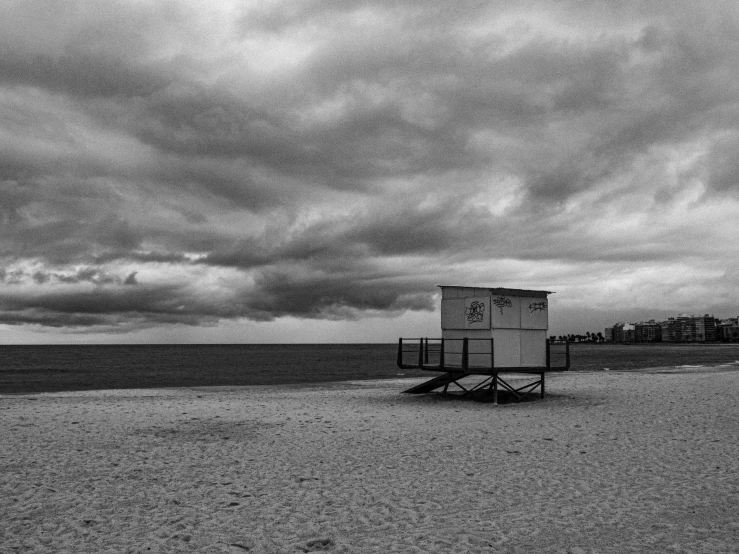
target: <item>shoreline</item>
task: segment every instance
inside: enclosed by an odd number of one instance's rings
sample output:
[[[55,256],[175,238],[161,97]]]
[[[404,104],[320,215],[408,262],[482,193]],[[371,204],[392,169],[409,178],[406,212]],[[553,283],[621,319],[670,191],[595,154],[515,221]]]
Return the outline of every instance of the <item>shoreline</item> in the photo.
[[[115,551],[120,552],[417,552],[736,552],[739,536],[735,515],[739,502],[739,371],[673,373],[600,372],[562,372],[547,380],[547,397],[540,401],[496,406],[437,395],[402,395],[401,391],[416,379],[357,380],[298,388],[293,385],[110,390],[40,394],[33,401],[20,395],[3,395],[0,404],[0,428],[5,429],[0,462],[0,545],[9,552]]]

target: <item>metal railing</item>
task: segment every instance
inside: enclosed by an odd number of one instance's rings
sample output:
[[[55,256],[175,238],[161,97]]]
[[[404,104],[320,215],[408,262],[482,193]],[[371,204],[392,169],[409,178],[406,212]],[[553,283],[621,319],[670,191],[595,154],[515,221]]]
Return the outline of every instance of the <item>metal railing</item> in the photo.
[[[451,339],[422,337],[420,338],[400,338],[398,343],[397,362],[398,367],[407,369],[414,368],[420,369],[461,371],[476,370],[494,371],[499,370],[530,370],[567,371],[570,366],[569,343],[565,341],[546,341],[546,366],[525,368],[526,367],[495,368],[495,344],[493,338],[465,338]],[[564,346],[564,352],[551,349],[555,346]],[[564,363],[555,365],[556,360]]]

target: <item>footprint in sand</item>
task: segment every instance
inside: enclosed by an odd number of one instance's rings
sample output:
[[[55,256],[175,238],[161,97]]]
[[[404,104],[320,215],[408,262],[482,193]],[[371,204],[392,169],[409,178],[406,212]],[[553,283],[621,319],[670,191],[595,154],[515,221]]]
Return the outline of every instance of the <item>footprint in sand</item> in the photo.
[[[329,538],[324,538],[322,539],[316,539],[308,541],[305,546],[301,548],[304,552],[308,552],[327,551],[333,548],[333,541]]]

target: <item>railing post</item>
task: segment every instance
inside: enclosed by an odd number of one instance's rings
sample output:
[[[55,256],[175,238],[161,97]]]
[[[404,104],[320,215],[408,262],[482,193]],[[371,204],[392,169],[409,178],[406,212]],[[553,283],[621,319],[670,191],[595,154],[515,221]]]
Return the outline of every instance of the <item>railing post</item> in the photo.
[[[550,349],[550,345],[551,343],[549,339],[546,339],[546,366],[549,370],[551,368]]]
[[[440,368],[443,369],[445,368],[445,358],[444,354],[445,344],[444,338],[441,338],[440,351]]]
[[[570,366],[570,354],[569,341],[567,341],[566,344],[566,370],[569,370]]]
[[[398,367],[402,367],[403,363],[403,356],[402,347],[403,339],[399,338],[398,346],[397,363]]]
[[[491,369],[495,367],[494,356],[494,338],[491,337],[490,341],[491,349]]]
[[[419,338],[419,353],[418,364],[419,368],[423,368],[423,348],[424,342],[423,338]]]
[[[427,364],[429,363],[429,358],[428,351],[429,345],[428,341],[428,337],[426,337],[425,340],[424,359],[424,363]]]
[[[462,361],[462,369],[467,371],[468,367],[468,338],[466,337],[464,338],[463,338]]]

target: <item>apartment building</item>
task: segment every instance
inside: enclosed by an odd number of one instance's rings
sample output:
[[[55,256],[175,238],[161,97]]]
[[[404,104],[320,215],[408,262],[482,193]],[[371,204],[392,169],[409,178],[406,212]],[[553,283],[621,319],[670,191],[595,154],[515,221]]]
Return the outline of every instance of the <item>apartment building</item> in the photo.
[[[634,324],[619,322],[610,329],[610,333],[613,342],[635,342],[635,336],[634,332],[635,328]],[[609,330],[605,328],[605,336],[609,336]]]
[[[727,318],[729,319],[719,320],[716,326],[716,332],[717,340],[724,342],[739,342],[739,318]]]
[[[662,330],[661,325],[653,320],[646,322],[642,322],[634,324],[634,330],[635,342],[660,342],[662,339]]]
[[[676,317],[671,317],[664,321],[658,322],[654,320],[632,324],[618,323],[611,328],[605,328],[606,339],[615,342],[713,342],[719,340],[739,340],[739,325],[736,320],[730,321],[718,330],[716,318],[712,315],[707,314],[700,316],[681,314]],[[736,339],[730,339],[727,337],[734,337],[736,331]]]

